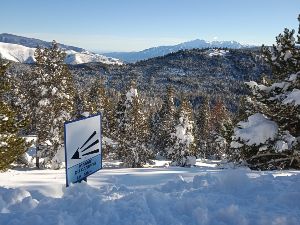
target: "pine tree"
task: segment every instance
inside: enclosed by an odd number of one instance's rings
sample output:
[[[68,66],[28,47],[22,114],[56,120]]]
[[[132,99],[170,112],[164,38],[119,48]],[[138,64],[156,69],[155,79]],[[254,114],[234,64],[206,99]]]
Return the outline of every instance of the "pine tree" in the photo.
[[[88,111],[92,114],[101,113],[102,117],[102,134],[103,136],[102,141],[103,141],[102,145],[103,157],[105,158],[108,156],[109,152],[112,152],[112,147],[110,142],[114,142],[115,117],[114,116],[115,106],[112,99],[109,96],[107,91],[105,87],[104,79],[97,79],[92,86],[89,92],[88,97]]]
[[[294,36],[296,30],[290,30],[285,27],[283,34],[279,34],[276,38],[276,44],[269,48],[265,46],[262,47],[262,51],[267,61],[272,67],[272,72],[277,79],[280,80],[286,79],[287,75],[295,73],[300,71],[300,49],[295,45],[300,43],[299,37],[300,31],[300,26],[299,24],[298,38],[297,42]],[[300,25],[300,15],[298,19]]]
[[[239,98],[237,114],[235,120],[234,119],[234,124],[238,123],[240,121],[246,120],[248,117],[249,116],[253,114],[253,113],[250,112],[249,107],[250,104],[247,102],[247,98],[250,98],[247,96],[243,96]]]
[[[212,127],[211,138],[211,145],[210,143],[211,150],[210,154],[215,158],[219,159],[224,158],[226,153],[228,153],[228,144],[231,140],[231,138],[233,131],[233,127],[232,122],[230,118],[229,113],[226,108],[224,102],[220,99],[222,98],[218,97],[216,102],[211,114]]]
[[[79,91],[79,90],[75,92],[74,97],[74,116],[77,120],[78,119],[82,118],[82,114],[86,111],[88,110],[85,110],[87,103],[86,105],[86,100],[84,94],[84,93],[80,92],[82,91]]]
[[[197,138],[196,138],[198,149],[198,155],[204,158],[205,158],[209,155],[210,147],[209,145],[210,143],[209,139],[212,128],[211,123],[211,118],[210,101],[208,96],[204,96],[203,101],[198,112],[198,114],[196,117],[196,128]]]
[[[234,141],[231,144],[233,148],[233,159],[237,161],[245,161],[251,168],[258,169],[271,169],[300,168],[300,155],[299,146],[300,128],[300,104],[297,103],[297,94],[300,93],[300,52],[299,48],[300,22],[299,16],[299,24],[298,41],[295,43],[294,31],[285,29],[283,34],[278,35],[276,39],[277,44],[271,50],[263,46],[262,50],[268,63],[271,65],[275,79],[266,85],[261,84],[259,85],[253,81],[247,83],[252,92],[251,96],[247,97],[247,113],[258,113],[249,117],[247,122],[240,122],[235,129]],[[243,131],[241,125],[249,123],[258,116],[276,125],[276,134],[271,140],[267,140],[263,143],[255,144],[248,144],[247,140],[241,140],[238,134]]]
[[[36,130],[38,137],[37,145],[38,151],[38,157],[42,157],[45,158],[44,164],[51,161],[52,165],[56,167],[58,162],[54,157],[59,150],[62,150],[63,140],[63,127],[64,122],[70,120],[74,115],[74,89],[72,76],[64,62],[66,54],[61,50],[59,48],[57,43],[54,40],[50,49],[46,49],[37,48],[35,52],[36,66],[33,72],[32,88],[34,93],[33,100],[34,107],[33,108],[34,112],[33,114],[36,126]]]
[[[118,137],[118,154],[120,158],[123,162],[125,166],[130,167],[142,167],[145,163],[149,162],[152,157],[152,154],[149,150],[147,141],[149,137],[149,126],[148,121],[143,112],[143,105],[142,100],[139,96],[137,91],[135,82],[132,82],[129,90],[123,98],[125,100],[122,105],[120,102],[117,109],[117,116],[119,124]]]
[[[169,154],[168,153],[173,147],[175,143],[173,138],[171,134],[175,132],[176,118],[175,119],[176,114],[176,109],[174,103],[174,91],[173,87],[168,87],[167,89],[167,93],[163,101],[162,107],[156,116],[156,130],[154,135],[155,135],[156,148],[157,148],[160,155],[168,158]]]
[[[181,105],[180,110],[177,117],[177,124],[175,127],[175,133],[170,134],[174,140],[174,144],[173,148],[168,151],[168,156],[172,161],[172,165],[185,166],[190,166],[195,165],[196,161],[196,149],[194,129],[194,123],[192,109],[188,100],[185,96],[183,99]]]
[[[104,107],[104,102],[106,99],[105,88],[103,79],[96,79],[90,89],[88,95],[88,111],[92,114],[103,113]]]
[[[12,163],[25,152],[28,146],[28,142],[26,145],[25,139],[20,137],[19,134],[20,129],[24,127],[24,121],[20,121],[16,116],[16,114],[6,102],[4,96],[6,92],[10,90],[11,86],[10,82],[5,78],[5,72],[9,64],[5,64],[0,55],[0,159],[1,157],[0,164],[0,171],[8,168],[11,163]]]

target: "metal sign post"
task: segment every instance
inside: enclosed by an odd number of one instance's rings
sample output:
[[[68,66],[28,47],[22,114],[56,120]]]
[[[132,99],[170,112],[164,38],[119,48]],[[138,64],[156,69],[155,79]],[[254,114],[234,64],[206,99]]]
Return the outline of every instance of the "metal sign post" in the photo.
[[[101,114],[81,119],[67,122],[64,124],[65,146],[66,174],[66,186],[68,187],[70,183],[82,182],[80,181],[85,180],[90,175],[103,168],[102,167],[101,134]]]

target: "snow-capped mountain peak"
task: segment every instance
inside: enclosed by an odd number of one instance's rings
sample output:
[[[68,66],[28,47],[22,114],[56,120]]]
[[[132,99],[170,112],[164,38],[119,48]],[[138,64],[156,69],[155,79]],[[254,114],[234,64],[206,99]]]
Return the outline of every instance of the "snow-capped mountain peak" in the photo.
[[[160,46],[146,49],[142,51],[136,52],[119,52],[105,53],[104,55],[106,56],[115,57],[128,62],[135,62],[140,60],[144,60],[150,58],[167,55],[167,54],[181,50],[185,50],[197,48],[201,49],[208,48],[225,48],[238,49],[247,47],[251,47],[248,45],[243,45],[236,41],[208,41],[200,39],[197,39],[185,42],[176,45],[168,46]]]
[[[31,63],[35,62],[34,53],[36,48],[32,48],[17,44],[6,43],[0,42],[0,53],[3,58],[11,61],[23,63]],[[67,55],[65,61],[68,64],[73,64],[71,65],[93,62],[100,62],[106,64],[115,64],[119,65],[123,64],[120,60],[110,57],[106,57],[106,56],[86,51],[78,52],[77,52],[73,50],[67,50],[66,53]]]

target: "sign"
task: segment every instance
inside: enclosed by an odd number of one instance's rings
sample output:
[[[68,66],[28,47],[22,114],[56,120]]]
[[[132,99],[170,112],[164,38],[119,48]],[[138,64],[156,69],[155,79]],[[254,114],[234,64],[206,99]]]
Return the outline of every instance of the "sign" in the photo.
[[[94,173],[102,168],[101,136],[101,115],[95,115],[83,119],[66,122],[64,125],[65,143],[65,149],[66,171],[66,186],[69,186],[70,183],[74,183],[79,182],[86,179],[86,177]]]

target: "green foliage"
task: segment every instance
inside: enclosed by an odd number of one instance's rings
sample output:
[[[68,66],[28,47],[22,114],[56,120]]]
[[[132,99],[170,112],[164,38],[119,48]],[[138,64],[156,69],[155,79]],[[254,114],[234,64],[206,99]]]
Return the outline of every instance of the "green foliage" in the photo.
[[[108,157],[109,153],[113,151],[111,144],[105,141],[107,138],[114,142],[115,136],[116,121],[114,113],[115,113],[115,105],[113,99],[109,95],[105,87],[104,79],[97,79],[93,84],[91,88],[88,93],[87,101],[86,105],[87,111],[91,114],[101,113],[102,117],[102,135],[106,138],[103,138],[102,149],[102,153],[104,158]]]
[[[200,107],[201,108],[197,111],[196,120],[196,131],[197,135],[196,136],[196,140],[198,148],[198,152],[197,155],[204,158],[210,154],[210,152],[209,154],[210,149],[208,145],[209,143],[209,139],[212,128],[211,125],[211,118],[210,101],[209,96],[205,95],[204,97],[203,95],[203,102]]]
[[[173,165],[184,166],[191,166],[190,162],[188,162],[188,157],[196,157],[196,152],[195,131],[195,127],[192,109],[188,100],[186,97],[183,97],[179,112],[176,118],[175,132],[170,134],[172,138],[174,144],[168,152],[168,156],[172,161]]]
[[[25,152],[28,146],[23,138],[20,137],[19,134],[20,129],[24,126],[24,121],[19,121],[15,113],[9,106],[5,101],[4,94],[10,90],[11,85],[8,79],[5,79],[5,72],[8,66],[7,64],[5,65],[0,56],[0,156],[1,160],[0,161],[0,171],[7,169],[10,165],[12,163]]]
[[[208,95],[203,95],[203,102],[198,111],[196,116],[197,120],[196,133],[198,149],[198,156],[205,158],[215,158],[220,159],[224,157],[228,152],[228,144],[231,139],[231,136],[233,131],[233,127],[230,113],[228,111],[223,101],[220,97],[216,97],[216,101],[211,110],[210,107],[210,99]]]
[[[156,127],[155,134],[155,145],[156,147],[159,151],[158,152],[161,156],[168,157],[168,151],[173,148],[174,144],[174,140],[172,137],[172,133],[176,132],[175,131],[175,127],[176,119],[175,117],[176,113],[176,109],[174,103],[174,90],[171,86],[167,88],[167,92],[163,100],[162,106],[160,110],[158,111],[156,120],[155,122],[156,124],[155,129]]]
[[[252,169],[277,169],[300,168],[300,157],[299,144],[297,140],[300,136],[300,106],[292,102],[284,102],[288,95],[296,90],[300,90],[300,51],[299,47],[300,23],[300,15],[298,16],[299,24],[298,41],[296,41],[294,30],[285,29],[283,34],[279,34],[276,38],[276,44],[272,48],[262,47],[262,51],[266,60],[270,64],[275,79],[266,83],[264,79],[264,84],[259,85],[254,82],[248,83],[253,95],[245,97],[242,107],[243,111],[239,118],[244,120],[250,115],[256,113],[264,114],[278,125],[278,133],[273,141],[268,140],[260,145],[248,145],[242,141],[238,142],[240,146],[233,149],[232,156],[235,161],[245,161]],[[283,144],[286,147],[282,148]]]
[[[300,34],[300,27],[298,33],[298,41],[294,38],[295,30],[290,30],[285,27],[283,34],[279,34],[276,38],[276,44],[269,48],[264,46],[262,47],[262,51],[268,63],[271,65],[274,76],[279,80],[285,79],[288,74],[292,74],[300,71],[300,50],[298,45],[300,44],[299,36]],[[300,22],[299,18],[298,16],[299,24]]]
[[[31,81],[33,108],[32,119],[35,120],[35,127],[38,137],[38,145],[40,152],[40,156],[46,158],[45,163],[50,162],[63,144],[63,126],[64,122],[74,117],[74,95],[73,78],[64,62],[66,54],[61,50],[59,48],[57,43],[54,40],[51,48],[37,48],[35,52],[36,66],[31,76]]]
[[[118,154],[120,158],[123,162],[125,166],[130,167],[142,167],[146,163],[151,161],[149,160],[153,157],[148,147],[149,131],[149,125],[148,120],[145,116],[143,109],[143,100],[138,95],[135,83],[132,83],[129,90],[126,95],[123,99],[123,103],[124,104],[120,103],[118,108],[117,115],[119,120],[118,139],[117,139],[119,144],[118,149]]]

